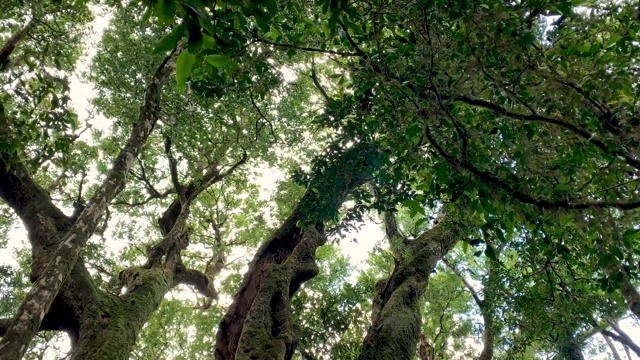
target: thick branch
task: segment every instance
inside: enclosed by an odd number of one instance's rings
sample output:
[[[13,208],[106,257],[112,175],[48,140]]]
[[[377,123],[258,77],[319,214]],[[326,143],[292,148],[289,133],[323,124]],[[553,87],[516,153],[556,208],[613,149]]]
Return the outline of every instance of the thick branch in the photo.
[[[604,152],[616,156],[620,156],[624,158],[627,164],[637,169],[640,169],[640,160],[634,158],[626,152],[619,149],[611,149],[602,141],[593,137],[589,132],[563,120],[544,116],[536,113],[528,114],[523,114],[511,111],[493,103],[479,99],[475,99],[464,96],[452,98],[450,100],[459,101],[474,106],[483,108],[491,111],[503,116],[519,120],[542,122],[558,126],[570,131],[591,143]]]
[[[511,185],[504,180],[490,173],[482,171],[468,162],[459,160],[455,158],[445,151],[443,147],[437,142],[431,132],[427,125],[425,132],[425,136],[429,142],[443,158],[456,167],[462,168],[470,172],[476,176],[481,180],[496,185],[508,193],[521,202],[531,204],[541,208],[587,209],[590,208],[616,208],[622,210],[628,210],[635,209],[640,207],[640,200],[625,202],[612,201],[574,202],[563,200],[554,201],[546,199],[538,199],[524,192],[518,191]]]
[[[7,151],[5,146],[0,151],[0,196],[16,213],[21,219],[29,232],[31,241],[42,240],[43,246],[51,245],[52,238],[59,231],[65,231],[71,226],[72,220],[53,204],[47,192],[34,181],[25,165],[16,153]],[[0,137],[8,142],[13,137],[2,103],[0,103]]]
[[[640,356],[640,347],[637,345],[625,334],[622,336],[607,330],[600,330],[600,333],[604,336],[608,337],[620,343],[634,351],[637,355],[638,356]]]
[[[0,320],[0,336],[4,336],[11,323],[12,319],[8,318],[3,318],[1,319]]]
[[[200,271],[193,269],[184,269],[177,272],[175,276],[175,284],[182,284],[192,286],[202,295],[209,299],[216,300],[218,299],[218,293],[214,286],[213,277]]]
[[[182,191],[178,198],[167,208],[159,220],[160,230],[164,236],[162,241],[158,244],[149,249],[148,260],[146,266],[148,268],[160,266],[163,256],[169,257],[169,252],[172,248],[175,250],[173,256],[175,265],[179,264],[179,251],[186,247],[186,235],[183,230],[189,213],[189,207],[199,194],[214,184],[232,175],[236,169],[245,163],[248,158],[248,154],[244,151],[242,159],[231,166],[223,173],[219,173],[217,167],[213,166],[204,174],[199,184],[195,181],[191,181]],[[181,242],[180,247],[174,248],[177,242]]]
[[[0,342],[0,358],[10,360],[18,360],[24,355],[31,340],[38,330],[41,322],[66,279],[69,275],[88,239],[93,233],[100,219],[108,205],[119,192],[125,187],[126,177],[152,130],[158,118],[160,102],[160,87],[172,71],[175,64],[176,54],[175,50],[157,70],[146,89],[145,98],[137,121],[132,129],[128,140],[114,161],[111,169],[102,184],[66,235],[59,244],[45,270],[36,282],[20,307],[12,323],[7,332]]]
[[[484,300],[480,298],[477,291],[473,287],[453,264],[447,259],[443,257],[443,263],[460,279],[471,294],[478,307],[482,310],[484,306]]]
[[[372,170],[366,159],[375,156],[375,148],[369,144],[359,143],[347,150],[312,181],[310,187],[298,204],[296,208],[284,222],[260,248],[251,263],[233,303],[224,317],[218,329],[216,347],[216,359],[234,359],[260,353],[260,349],[267,351],[269,346],[278,346],[272,348],[273,357],[264,352],[262,358],[286,358],[285,353],[289,354],[290,347],[295,341],[295,332],[289,332],[291,323],[288,300],[303,283],[314,276],[314,263],[315,248],[320,242],[311,241],[305,245],[305,236],[317,231],[322,236],[324,221],[333,216],[353,189],[368,180]],[[295,254],[303,250],[298,245],[305,247],[305,270],[302,272]],[[269,318],[276,320],[269,325],[273,331],[270,335],[263,332],[265,324],[269,322]],[[259,342],[251,339],[247,332],[262,337]],[[294,277],[290,276],[292,267],[296,267]],[[305,223],[311,225],[303,228]],[[270,300],[277,301],[270,304]],[[274,338],[277,334],[281,338]]]
[[[429,277],[436,265],[457,243],[458,237],[453,229],[458,226],[445,214],[440,222],[411,242],[407,249],[411,255],[401,263],[397,263],[393,272],[389,278],[378,283],[376,295],[373,302],[372,323],[363,342],[363,349],[359,357],[360,360],[377,359],[409,359],[414,357],[420,333],[421,323],[421,318],[419,302],[427,287]]]
[[[396,214],[390,210],[383,211],[383,218],[385,233],[396,262],[402,262],[404,259],[404,250],[406,246],[409,241],[408,238],[402,235],[398,228],[396,217]]]
[[[20,44],[28,33],[30,29],[33,25],[36,19],[32,19],[32,20],[16,33],[11,36],[3,46],[0,50],[0,70],[5,70],[8,66],[9,60],[11,55],[14,51],[16,47]]]
[[[356,52],[350,52],[330,50],[302,46],[294,44],[289,44],[277,43],[261,37],[254,38],[259,42],[274,46],[274,47],[278,48],[293,49],[302,51],[323,53],[326,54],[336,55],[350,57],[359,57],[363,55]]]
[[[179,196],[167,209],[159,220],[161,231],[164,236],[162,241],[158,244],[150,248],[146,268],[158,266],[161,264],[163,256],[173,257],[172,262],[176,265],[180,264],[180,251],[188,245],[186,235],[184,231],[185,224],[190,211],[189,207],[199,194],[212,185],[232,175],[236,169],[245,163],[248,158],[248,154],[244,151],[242,159],[237,162],[230,167],[223,173],[219,173],[217,167],[213,166],[204,174],[200,185],[197,185],[196,181],[192,181],[187,185]],[[173,254],[168,253],[173,249]],[[179,245],[177,248],[173,245]]]

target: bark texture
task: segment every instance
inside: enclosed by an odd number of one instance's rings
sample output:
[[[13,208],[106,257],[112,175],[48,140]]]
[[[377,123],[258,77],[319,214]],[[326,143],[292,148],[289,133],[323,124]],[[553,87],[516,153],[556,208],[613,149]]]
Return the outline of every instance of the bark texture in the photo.
[[[640,321],[640,295],[635,286],[631,282],[627,275],[622,287],[619,291],[626,303],[629,309],[635,316]]]
[[[0,195],[20,217],[28,230],[33,249],[32,277],[35,283],[0,341],[0,358],[10,360],[22,358],[32,338],[40,329],[57,327],[70,332],[74,341],[78,340],[77,346],[81,349],[88,339],[99,339],[104,332],[104,324],[112,319],[110,313],[101,310],[105,303],[104,294],[97,291],[85,267],[79,259],[80,253],[112,199],[125,187],[126,178],[135,158],[140,152],[158,119],[160,102],[160,89],[162,84],[174,70],[177,52],[173,52],[160,66],[148,85],[138,119],[131,130],[130,137],[113,163],[111,169],[103,183],[77,218],[71,218],[65,215],[53,204],[44,190],[34,182],[21,160],[15,153],[4,151],[0,154],[0,172],[4,175],[0,181]],[[10,124],[0,103],[0,134],[4,140],[12,139]],[[126,343],[112,342],[112,347],[119,352],[127,349]],[[122,336],[131,332],[115,330],[111,332],[111,336]],[[127,358],[113,354],[102,354],[103,358]],[[103,347],[93,343],[92,347],[98,355]],[[131,314],[124,314],[121,320],[131,320]],[[73,355],[77,358],[96,358],[88,355]],[[92,331],[86,329],[99,325],[103,327]],[[115,316],[119,312],[111,305],[111,311]],[[89,319],[97,320],[92,323]]]
[[[429,277],[438,262],[454,247],[458,239],[454,231],[455,223],[445,214],[439,218],[434,226],[414,240],[408,243],[406,252],[401,261],[397,261],[394,271],[388,279],[378,283],[378,292],[373,304],[372,323],[364,340],[360,360],[412,359],[415,355],[421,327],[420,300],[427,287]]]
[[[334,216],[351,191],[369,179],[372,170],[367,160],[374,152],[370,145],[358,144],[338,155],[311,183],[310,187],[291,214],[266,242],[260,248],[251,263],[233,303],[221,322],[217,333],[216,356],[217,360],[246,359],[291,359],[298,340],[298,330],[291,318],[289,301],[302,284],[316,275],[318,271],[315,261],[315,249],[324,243],[324,221]]]
[[[466,279],[461,272],[457,269],[455,265],[446,259],[444,259],[445,265],[456,274],[470,293],[479,309],[483,319],[483,347],[480,354],[477,359],[480,360],[490,360],[493,358],[495,345],[495,335],[498,331],[494,322],[495,316],[494,306],[495,302],[495,296],[490,287],[494,284],[499,281],[498,276],[498,266],[497,261],[488,260],[488,268],[485,286],[485,291],[483,291],[483,299],[478,292]],[[499,259],[505,244],[501,246],[496,246],[491,239],[491,237],[485,235],[486,244],[494,249],[496,259]]]
[[[570,360],[585,360],[584,355],[582,351],[582,347],[580,343],[576,337],[569,333],[566,333],[563,338],[560,339],[560,344],[559,354],[558,354],[561,359]]]
[[[9,64],[10,59],[11,55],[19,44],[23,41],[24,37],[28,35],[29,31],[34,23],[33,19],[21,29],[18,32],[14,33],[0,49],[0,71],[6,70]]]

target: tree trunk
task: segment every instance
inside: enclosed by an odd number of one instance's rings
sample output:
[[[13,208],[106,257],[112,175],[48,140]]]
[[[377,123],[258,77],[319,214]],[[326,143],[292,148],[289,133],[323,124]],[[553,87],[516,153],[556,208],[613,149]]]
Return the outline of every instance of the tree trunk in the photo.
[[[324,222],[334,217],[349,193],[368,179],[372,170],[366,159],[375,154],[373,148],[366,144],[357,144],[342,153],[316,177],[294,211],[261,247],[250,264],[241,286],[231,306],[219,325],[216,346],[216,359],[221,360],[250,359],[291,359],[299,336],[297,327],[291,319],[289,300],[304,282],[316,276],[318,271],[315,261],[315,249],[324,243]]]
[[[12,35],[7,41],[0,49],[0,71],[3,71],[7,69],[9,65],[10,56],[14,51],[18,44],[20,44],[28,33],[30,29],[34,23],[34,19],[32,19],[20,30]]]
[[[560,336],[559,343],[559,358],[567,360],[585,360],[584,355],[582,351],[582,346],[576,336],[571,333],[573,332],[569,329],[566,329],[564,334]]]
[[[478,360],[489,360],[493,359],[493,356],[495,344],[495,332],[493,318],[489,315],[485,315],[481,308],[484,323],[483,334],[483,348],[481,353],[478,358]]]
[[[458,239],[453,230],[454,224],[446,214],[434,227],[422,234],[408,245],[409,256],[404,256],[402,260],[397,263],[393,272],[389,279],[378,283],[378,293],[374,301],[372,315],[372,323],[364,340],[363,349],[359,357],[360,360],[412,359],[415,355],[421,327],[420,300],[426,289],[429,277],[439,260],[454,247]]]
[[[156,268],[154,269],[138,269],[136,281],[140,285],[132,291],[120,296],[96,290],[95,296],[97,300],[85,308],[79,330],[80,338],[74,347],[71,359],[104,359],[125,360],[129,358],[132,349],[143,326],[157,309],[166,293],[173,287],[173,274],[169,271]]]
[[[614,356],[614,360],[622,360],[618,352],[615,347],[615,346],[609,337],[605,335],[602,336],[610,349],[613,356]]]
[[[640,321],[640,295],[635,287],[631,282],[627,276],[625,276],[625,282],[623,283],[623,287],[619,290],[627,305],[629,309],[635,316]]]
[[[32,276],[37,280],[19,308],[16,315],[0,341],[0,359],[17,360],[23,357],[31,340],[39,330],[49,327],[42,324],[49,322],[68,329],[72,336],[80,334],[79,344],[83,341],[82,328],[88,326],[83,317],[92,315],[90,309],[99,309],[100,305],[95,302],[97,293],[85,267],[78,261],[80,253],[111,200],[124,188],[127,174],[150,134],[159,114],[160,88],[173,70],[178,51],[174,51],[159,67],[148,85],[138,120],[134,125],[128,140],[115,160],[109,173],[86,207],[76,219],[69,218],[53,205],[43,189],[34,182],[20,158],[11,152],[0,152],[0,165],[7,176],[0,181],[0,195],[22,219],[29,232],[33,253]],[[0,134],[8,139],[12,137],[10,122],[6,119],[3,107],[0,103]],[[107,316],[103,316],[100,323],[105,324]]]

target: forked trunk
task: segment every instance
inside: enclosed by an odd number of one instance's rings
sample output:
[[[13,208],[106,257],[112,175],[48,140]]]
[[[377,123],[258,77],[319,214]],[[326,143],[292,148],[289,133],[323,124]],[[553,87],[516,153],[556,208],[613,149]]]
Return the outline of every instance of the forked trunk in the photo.
[[[233,303],[218,328],[216,348],[216,359],[221,360],[250,359],[291,359],[299,336],[297,327],[291,320],[290,299],[304,282],[316,276],[318,271],[315,261],[315,249],[324,243],[324,221],[333,218],[349,193],[368,179],[372,170],[367,160],[376,153],[370,145],[358,144],[346,150],[340,155],[316,177],[294,211],[264,244],[260,248],[251,263]]]
[[[454,247],[458,239],[454,232],[454,224],[446,214],[435,226],[409,243],[407,251],[410,256],[405,256],[398,262],[391,276],[385,281],[378,282],[378,292],[373,304],[372,323],[364,340],[363,348],[358,360],[367,360],[374,359],[378,360],[413,359],[415,354],[421,331],[420,300],[427,287],[429,277],[438,262]]]

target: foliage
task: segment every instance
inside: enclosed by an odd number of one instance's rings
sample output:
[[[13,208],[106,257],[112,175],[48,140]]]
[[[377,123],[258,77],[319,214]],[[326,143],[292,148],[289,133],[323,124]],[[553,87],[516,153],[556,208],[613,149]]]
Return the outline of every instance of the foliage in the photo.
[[[629,1],[469,2],[455,0],[415,1],[279,1],[145,0],[125,5],[109,1],[111,19],[84,78],[95,90],[95,118],[80,119],[72,105],[70,82],[84,52],[92,9],[83,1],[11,0],[0,3],[0,44],[8,44],[0,52],[1,159],[4,173],[17,172],[23,162],[28,176],[74,221],[107,174],[140,116],[140,104],[160,66],[175,60],[175,77],[161,88],[157,123],[133,165],[124,190],[119,192],[83,249],[81,261],[97,294],[119,298],[134,288],[120,277],[128,271],[136,276],[157,266],[152,255],[157,249],[170,265],[167,219],[177,203],[185,217],[174,275],[186,269],[200,272],[212,284],[203,298],[194,284],[171,287],[161,294],[158,309],[150,313],[131,356],[135,358],[213,358],[216,327],[239,286],[250,256],[290,214],[300,207],[307,215],[294,225],[325,224],[330,235],[342,235],[376,212],[397,214],[401,232],[413,240],[431,227],[434,213],[444,204],[471,226],[460,239],[463,243],[446,257],[455,267],[438,266],[422,301],[422,333],[436,358],[472,357],[490,317],[497,358],[532,358],[566,352],[569,344],[588,349],[594,335],[628,312],[628,289],[635,289],[639,278],[638,181],[640,162],[638,59],[640,26],[637,5]],[[293,312],[302,331],[297,356],[304,359],[358,358],[378,280],[388,278],[406,250],[402,241],[392,238],[371,253],[366,270],[356,270],[333,244],[317,249],[321,272],[292,298]],[[0,267],[0,314],[10,316],[28,291],[27,275],[49,250],[30,235],[33,263],[21,252],[19,268]],[[349,162],[365,168],[366,185],[350,191],[348,204],[338,214],[330,196],[350,173],[335,173],[335,163],[349,153]],[[284,175],[272,196],[264,196],[255,171],[263,167]],[[7,230],[19,220],[3,204],[0,245],[7,246]],[[46,333],[32,345],[31,358],[55,341]],[[14,189],[0,178],[0,193],[5,201]]]

